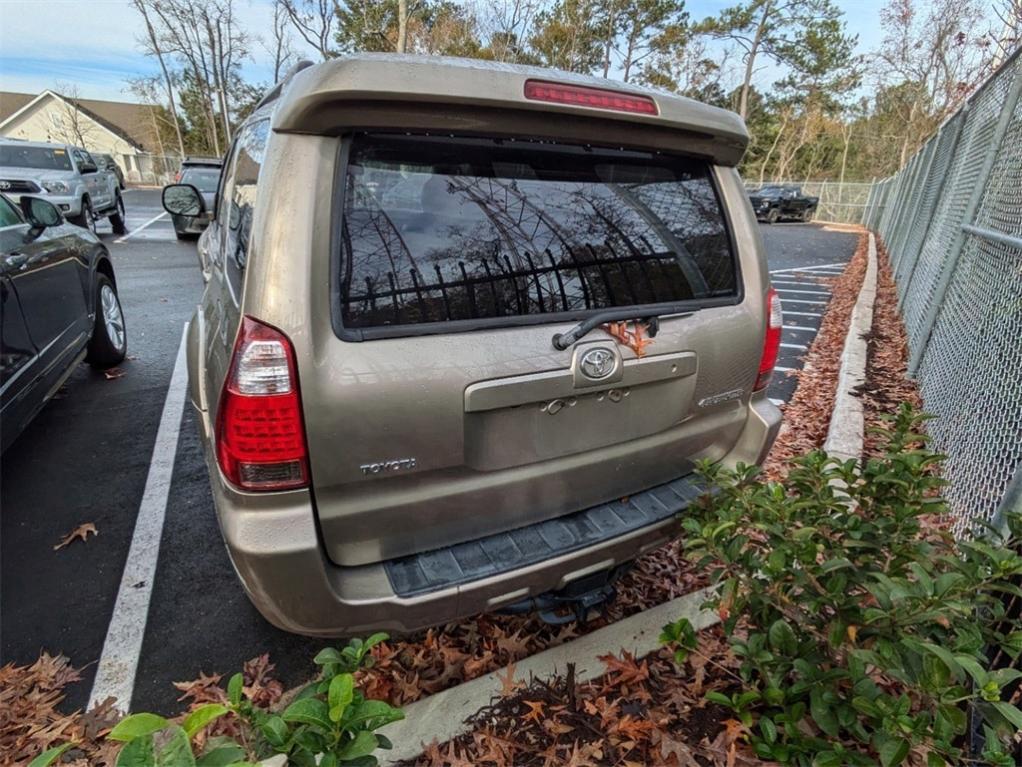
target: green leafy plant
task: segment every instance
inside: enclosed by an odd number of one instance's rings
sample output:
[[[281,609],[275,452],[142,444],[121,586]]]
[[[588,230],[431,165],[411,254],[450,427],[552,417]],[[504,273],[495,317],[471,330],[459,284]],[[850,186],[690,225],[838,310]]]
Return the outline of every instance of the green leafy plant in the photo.
[[[29,763],[29,767],[48,767],[56,762],[63,754],[67,750],[72,747],[73,743],[63,743],[65,744],[48,749],[36,757]]]
[[[255,706],[243,696],[241,675],[237,674],[229,680],[228,695],[231,706],[253,729],[273,752],[287,754],[289,763],[300,767],[312,767],[318,763],[321,767],[374,767],[378,762],[373,751],[392,748],[389,739],[374,731],[387,724],[405,718],[402,712],[383,701],[368,699],[357,689],[354,674],[358,669],[372,665],[371,648],[389,638],[380,632],[365,640],[354,639],[341,649],[325,648],[313,660],[322,669],[319,678],[301,690],[291,704],[280,713],[269,713]]]
[[[988,669],[987,651],[998,648],[1016,659],[1022,649],[1022,630],[1003,630],[1004,594],[1022,596],[1018,584],[1022,569],[1022,517],[1010,516],[1007,531],[957,542],[933,520],[944,511],[938,470],[943,457],[928,450],[920,426],[925,417],[904,404],[881,431],[884,454],[867,460],[840,462],[817,451],[796,460],[784,484],[761,482],[754,467],[726,468],[705,464],[699,470],[720,493],[703,496],[684,519],[689,553],[710,571],[718,589],[707,605],[718,612],[739,667],[740,689],[730,696],[717,691],[714,701],[731,709],[749,727],[749,741],[759,756],[801,766],[899,765],[914,751],[925,756],[930,767],[961,762],[967,703],[984,722],[987,763],[1009,767],[1014,763],[1004,748],[1008,738],[1022,727],[1022,713],[1001,692],[1022,675],[1017,669]],[[671,624],[661,638],[685,653],[695,645],[687,629]]]
[[[403,719],[404,713],[381,700],[366,699],[357,687],[354,672],[373,663],[372,648],[389,637],[381,632],[365,641],[354,639],[341,649],[325,648],[313,660],[322,669],[318,679],[301,690],[290,704],[280,714],[258,707],[245,695],[243,674],[234,674],[227,686],[227,704],[207,703],[191,711],[179,725],[152,713],[136,713],[121,720],[106,737],[125,743],[118,756],[117,767],[238,767],[274,753],[287,754],[288,764],[300,767],[375,767],[378,763],[373,751],[392,748],[388,738],[373,731],[391,722]],[[243,724],[243,745],[224,736],[208,738],[201,754],[194,753],[194,736],[227,713],[239,717]],[[30,767],[47,767],[56,761],[70,743],[41,754]]]
[[[229,707],[216,703],[207,703],[191,711],[179,725],[161,716],[150,713],[139,713],[127,716],[118,723],[107,736],[111,740],[121,741],[125,743],[118,755],[117,767],[236,767],[247,764],[245,750],[229,738],[210,738],[202,754],[194,754],[192,740],[199,731],[230,711]]]

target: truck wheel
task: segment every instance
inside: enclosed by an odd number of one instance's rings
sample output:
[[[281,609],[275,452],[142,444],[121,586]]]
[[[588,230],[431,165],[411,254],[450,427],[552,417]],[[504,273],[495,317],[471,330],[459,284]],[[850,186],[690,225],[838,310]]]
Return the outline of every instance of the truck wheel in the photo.
[[[69,217],[69,220],[74,224],[90,230],[93,234],[97,234],[95,217],[94,216],[90,198],[85,196],[82,201],[80,215],[75,217]]]
[[[95,317],[93,331],[88,346],[86,361],[95,368],[104,369],[115,366],[124,360],[126,353],[126,330],[123,315],[115,287],[107,276],[99,273],[96,282]]]
[[[775,224],[779,221],[780,217],[780,213],[778,209],[775,208],[770,210],[766,218],[766,222],[769,224]]]
[[[114,234],[125,234],[127,231],[125,224],[125,210],[123,200],[120,194],[116,194],[116,211],[109,216],[109,218]]]
[[[808,208],[803,211],[801,217],[801,221],[807,223],[812,221],[815,210]]]

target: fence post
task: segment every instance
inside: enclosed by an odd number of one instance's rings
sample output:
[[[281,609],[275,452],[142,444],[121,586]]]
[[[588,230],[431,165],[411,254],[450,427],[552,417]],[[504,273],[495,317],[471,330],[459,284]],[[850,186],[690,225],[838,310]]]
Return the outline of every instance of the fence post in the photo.
[[[863,225],[867,228],[872,228],[871,224],[872,214],[876,199],[878,195],[878,189],[875,175],[870,180],[870,188],[867,197],[866,203],[863,209],[859,223]]]
[[[929,181],[937,146],[937,140],[932,136],[921,150],[921,156],[917,171],[913,177],[911,185],[912,191],[906,200],[907,209],[902,232],[897,242],[891,246],[897,249],[898,261],[894,276],[900,287],[904,288],[898,279],[903,273],[905,269],[911,266],[909,259],[911,255],[906,249],[912,234],[918,225],[921,212],[920,205]],[[904,290],[900,290],[899,303],[903,300]]]
[[[1005,97],[998,120],[973,189],[962,216],[961,225],[973,223],[980,206],[996,158],[1008,129],[1022,90],[1022,65],[1015,70],[1011,85]],[[933,329],[968,237],[966,230],[960,227],[950,250],[949,256],[943,268],[932,299],[923,322],[920,343],[912,350],[907,373],[911,378],[916,376],[933,333]]]
[[[972,105],[967,101],[959,113],[954,119],[955,125],[953,134],[948,151],[949,159],[939,180],[939,186],[943,188],[947,181],[948,175],[953,164],[953,158],[955,153]],[[912,262],[912,266],[904,281],[905,287],[898,300],[899,312],[903,309],[904,302],[909,294],[918,263],[927,239],[926,235],[919,238],[919,244]],[[931,226],[940,203],[939,192],[927,217],[926,224],[928,230]],[[946,123],[938,134],[938,143],[934,153],[939,146],[939,136],[947,126]]]
[[[885,242],[890,260],[892,270],[897,271],[901,257],[901,252],[898,246],[904,227],[904,221],[908,213],[908,201],[911,197],[913,184],[918,168],[922,161],[921,156],[923,150],[919,150],[906,164],[899,174],[900,180],[898,192],[888,225],[889,233],[885,238]]]

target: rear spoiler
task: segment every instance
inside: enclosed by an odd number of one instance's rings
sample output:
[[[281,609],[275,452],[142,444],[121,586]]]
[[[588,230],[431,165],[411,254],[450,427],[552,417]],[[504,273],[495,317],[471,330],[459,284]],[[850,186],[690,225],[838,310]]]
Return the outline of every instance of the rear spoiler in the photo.
[[[743,120],[734,113],[675,95],[596,78],[538,68],[456,58],[389,54],[364,54],[336,59],[300,70],[283,84],[273,118],[274,131],[336,136],[351,129],[384,129],[517,136],[669,151],[705,157],[720,165],[734,166],[740,161],[749,139]],[[537,80],[613,92],[655,101],[657,114],[619,111],[525,98],[526,81]]]

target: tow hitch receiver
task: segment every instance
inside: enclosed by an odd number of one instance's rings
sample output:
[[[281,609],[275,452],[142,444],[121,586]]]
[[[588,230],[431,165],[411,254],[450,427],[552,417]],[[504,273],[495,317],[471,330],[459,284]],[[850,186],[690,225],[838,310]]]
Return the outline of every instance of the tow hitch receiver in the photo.
[[[601,614],[605,606],[616,597],[615,581],[632,565],[628,563],[612,569],[600,571],[571,582],[562,589],[531,597],[503,608],[501,612],[509,614],[521,614],[537,611],[541,620],[550,625],[561,625],[575,621],[584,626],[588,622],[590,611],[597,610]]]

